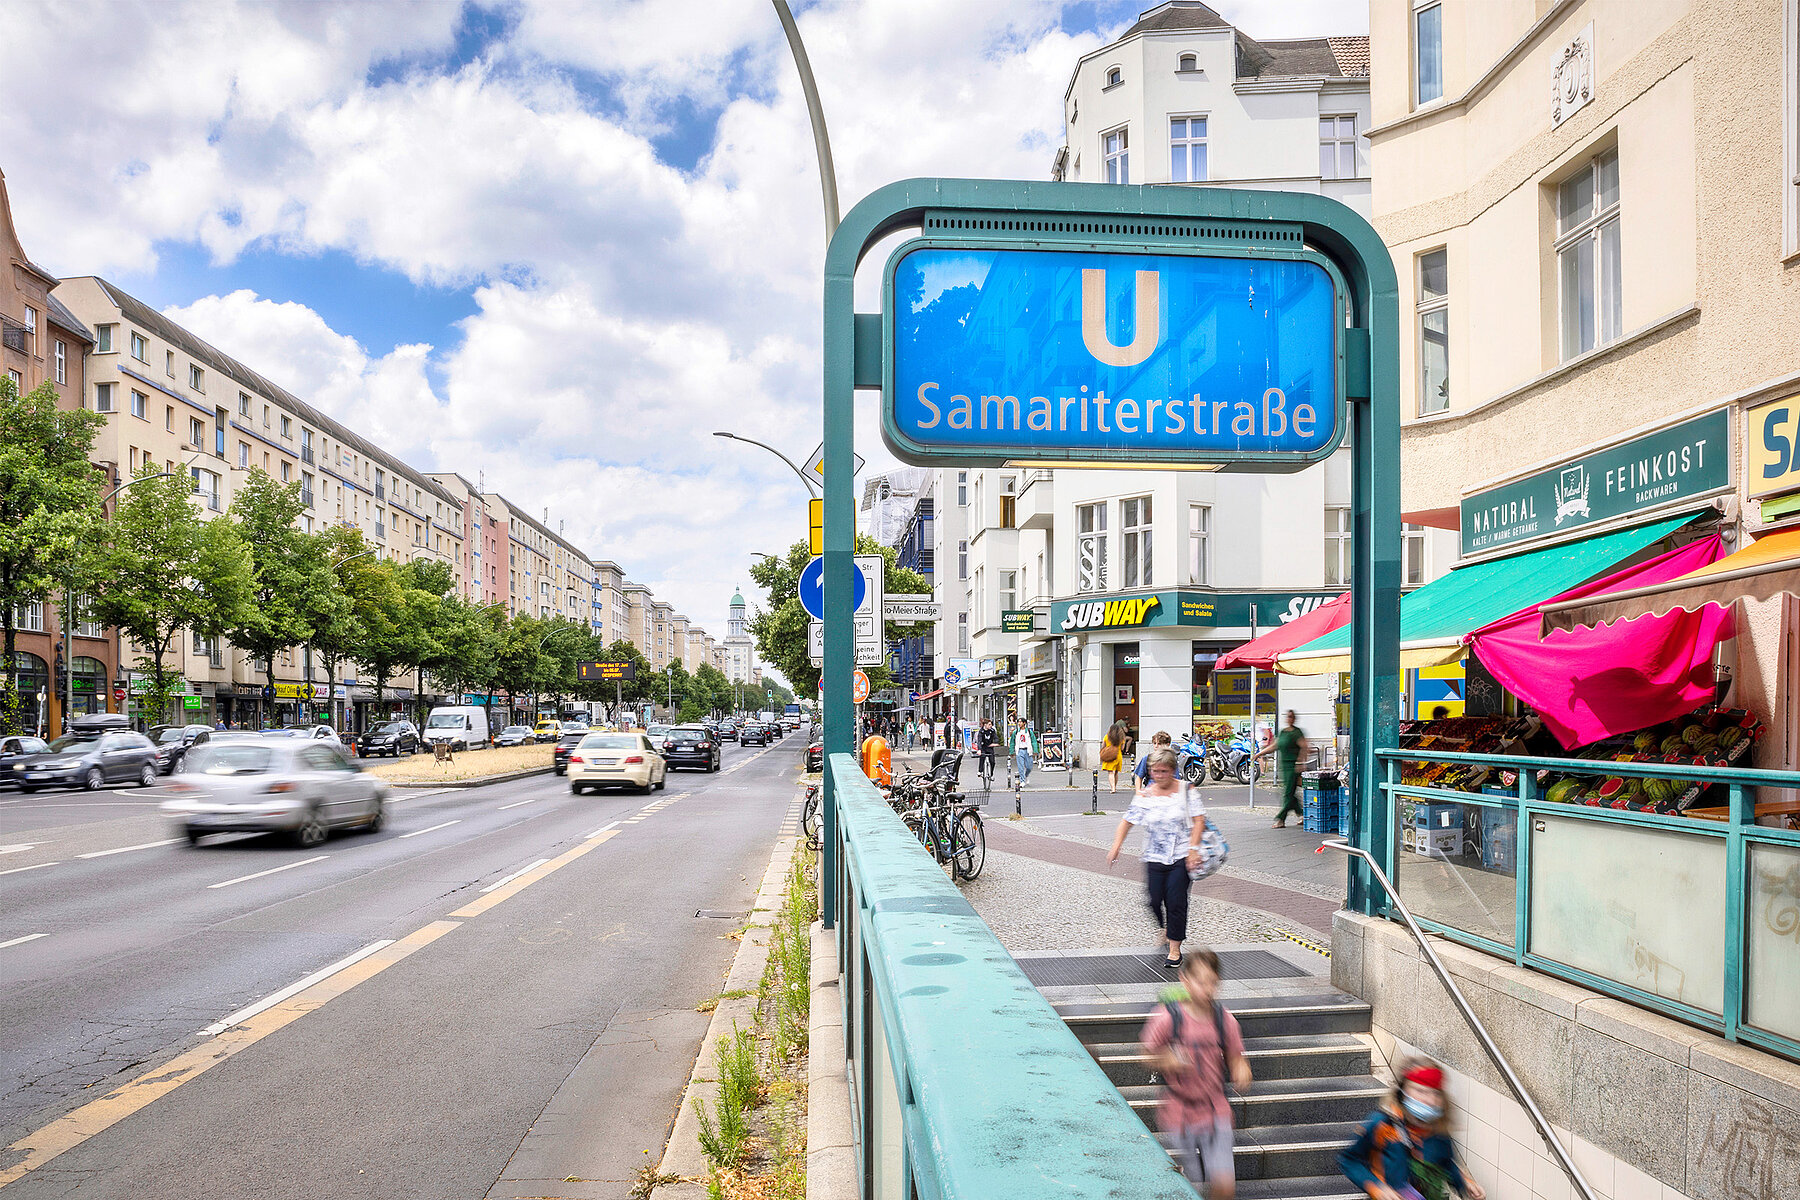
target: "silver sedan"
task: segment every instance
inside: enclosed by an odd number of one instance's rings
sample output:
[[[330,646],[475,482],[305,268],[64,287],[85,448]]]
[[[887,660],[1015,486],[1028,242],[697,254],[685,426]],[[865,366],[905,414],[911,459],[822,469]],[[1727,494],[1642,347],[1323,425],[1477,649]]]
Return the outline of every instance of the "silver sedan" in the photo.
[[[211,832],[284,832],[303,848],[321,844],[334,828],[356,827],[371,833],[382,828],[388,784],[364,773],[332,744],[291,738],[234,738],[216,739],[189,752],[183,773],[168,788],[175,796],[160,808],[181,823],[191,846]]]

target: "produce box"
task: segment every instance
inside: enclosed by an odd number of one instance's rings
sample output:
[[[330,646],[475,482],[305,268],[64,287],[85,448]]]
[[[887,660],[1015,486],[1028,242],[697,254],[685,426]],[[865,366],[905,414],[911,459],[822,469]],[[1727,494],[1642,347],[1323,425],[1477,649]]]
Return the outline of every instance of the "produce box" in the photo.
[[[1461,829],[1464,824],[1464,813],[1463,806],[1456,804],[1420,804],[1415,808],[1413,824],[1419,828],[1442,829]]]
[[[1415,853],[1428,857],[1460,857],[1463,853],[1463,832],[1460,828],[1450,829],[1420,829],[1415,835],[1413,849]]]

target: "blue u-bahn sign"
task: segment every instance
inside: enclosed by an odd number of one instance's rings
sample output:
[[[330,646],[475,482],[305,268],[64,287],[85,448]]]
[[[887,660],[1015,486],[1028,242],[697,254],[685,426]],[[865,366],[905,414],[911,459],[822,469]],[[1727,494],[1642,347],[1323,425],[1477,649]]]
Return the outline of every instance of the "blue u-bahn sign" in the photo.
[[[1267,471],[1295,470],[1330,455],[1347,431],[1343,359],[1344,303],[1340,277],[1327,260],[1298,248],[1267,251],[1144,252],[921,241],[903,245],[888,263],[884,309],[888,348],[884,433],[900,455],[919,462],[1122,462],[1231,466]]]

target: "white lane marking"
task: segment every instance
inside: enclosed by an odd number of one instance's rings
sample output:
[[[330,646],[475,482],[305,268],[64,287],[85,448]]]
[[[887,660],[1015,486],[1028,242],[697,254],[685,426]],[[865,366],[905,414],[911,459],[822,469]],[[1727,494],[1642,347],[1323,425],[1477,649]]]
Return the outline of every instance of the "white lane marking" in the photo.
[[[616,820],[603,826],[586,836],[585,840],[591,840],[612,829],[619,825],[621,822]]]
[[[317,971],[247,1007],[240,1010],[198,1031],[196,1036],[211,1037],[276,1005],[305,989],[394,943],[390,939],[376,941],[346,957]]]
[[[4,854],[24,851],[32,849],[39,845],[48,843],[22,843],[0,846],[0,854]]]
[[[0,871],[0,876],[43,868],[61,864],[57,861],[41,863],[31,866],[16,868]]]
[[[549,862],[549,858],[541,858],[506,876],[494,883],[479,890],[484,894],[494,891],[510,883],[533,870]]]
[[[243,876],[207,886],[208,890],[226,887],[239,883],[263,877],[319,861],[329,857],[329,855],[320,855],[301,860],[259,872]]]
[[[402,794],[397,794],[389,796],[386,802],[390,804],[404,803],[410,800],[443,794],[455,789],[443,788],[416,790],[408,789]]]
[[[0,943],[0,949],[4,949],[17,945],[29,942],[48,936],[46,933],[37,933],[16,938],[6,941]]]
[[[400,835],[401,839],[417,836],[451,826],[460,822],[460,818],[448,821],[423,829]]]
[[[503,811],[536,802],[544,797],[536,797],[529,799],[505,805],[499,806],[498,811]]]
[[[75,856],[80,859],[92,859],[122,853],[174,844],[185,839],[182,838],[172,838],[147,843],[81,854]]]

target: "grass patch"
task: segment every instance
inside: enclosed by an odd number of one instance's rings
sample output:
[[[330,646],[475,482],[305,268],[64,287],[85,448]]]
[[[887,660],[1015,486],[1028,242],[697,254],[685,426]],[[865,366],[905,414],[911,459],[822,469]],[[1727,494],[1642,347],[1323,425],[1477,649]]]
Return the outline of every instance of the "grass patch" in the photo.
[[[550,743],[465,751],[455,754],[453,762],[438,764],[431,752],[385,760],[363,759],[359,761],[367,773],[392,783],[460,782],[491,776],[553,766],[553,747]]]
[[[722,992],[701,1002],[696,1007],[695,1011],[703,1013],[709,1013],[715,1010],[721,1001],[742,998],[754,994],[751,989],[735,989]]]

